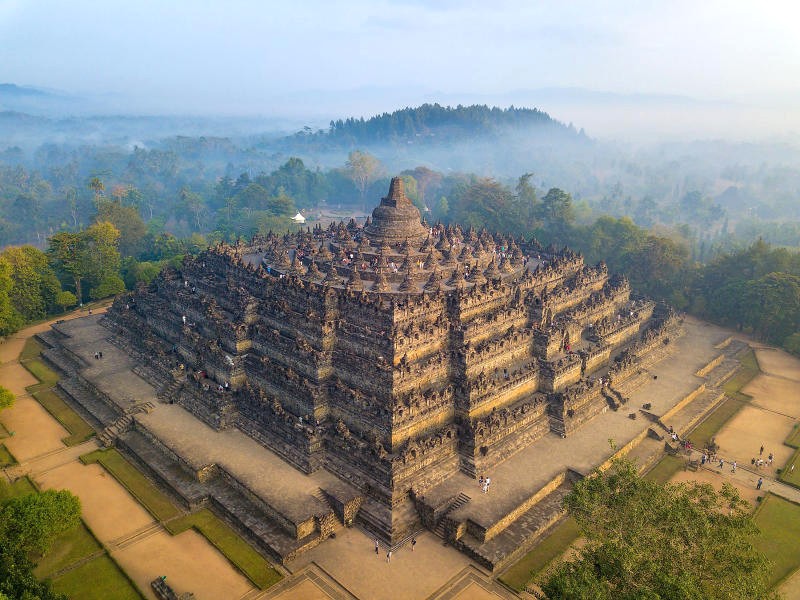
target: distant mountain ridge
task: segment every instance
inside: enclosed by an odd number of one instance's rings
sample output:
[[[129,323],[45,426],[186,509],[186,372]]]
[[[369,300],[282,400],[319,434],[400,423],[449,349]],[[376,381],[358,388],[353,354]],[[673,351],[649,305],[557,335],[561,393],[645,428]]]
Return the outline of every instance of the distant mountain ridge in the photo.
[[[320,145],[329,147],[350,147],[388,144],[393,145],[417,144],[434,145],[473,138],[489,138],[506,135],[516,131],[540,132],[552,137],[571,139],[585,138],[583,131],[577,132],[573,126],[564,124],[538,109],[511,106],[507,108],[491,107],[485,104],[446,106],[435,103],[426,103],[416,107],[409,107],[364,118],[351,117],[331,121],[328,129],[313,132],[309,127],[285,139],[287,145]]]

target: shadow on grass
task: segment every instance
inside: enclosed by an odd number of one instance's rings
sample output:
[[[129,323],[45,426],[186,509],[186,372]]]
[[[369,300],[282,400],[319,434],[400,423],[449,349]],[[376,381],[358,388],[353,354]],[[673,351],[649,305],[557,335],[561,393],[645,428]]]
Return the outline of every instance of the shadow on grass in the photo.
[[[166,523],[165,526],[171,534],[176,535],[190,528],[195,530],[202,535],[250,580],[261,589],[265,589],[277,583],[282,577],[280,573],[254,549],[234,531],[208,509],[203,509],[197,512],[192,513]]]
[[[769,581],[772,586],[777,586],[800,567],[800,505],[768,492],[756,510],[754,520],[760,531],[760,535],[755,541],[755,546],[765,553],[774,565]]]
[[[741,359],[739,366],[730,379],[723,384],[723,390],[727,398],[692,430],[688,437],[695,448],[705,448],[723,427],[727,423],[739,412],[743,406],[751,401],[752,397],[739,391],[761,372],[753,349],[748,349]]]
[[[70,407],[52,389],[57,383],[60,377],[57,373],[45,365],[39,356],[43,346],[30,337],[26,342],[19,358],[20,362],[40,383],[26,387],[27,391],[71,434],[61,441],[67,446],[73,446],[84,442],[96,434],[94,429]]]
[[[173,535],[193,528],[221,552],[231,564],[262,590],[282,579],[281,574],[248,543],[232,529],[207,509],[181,516],[181,512],[165,494],[161,491],[115,449],[95,451],[79,457],[84,464],[99,463],[149,512]]]

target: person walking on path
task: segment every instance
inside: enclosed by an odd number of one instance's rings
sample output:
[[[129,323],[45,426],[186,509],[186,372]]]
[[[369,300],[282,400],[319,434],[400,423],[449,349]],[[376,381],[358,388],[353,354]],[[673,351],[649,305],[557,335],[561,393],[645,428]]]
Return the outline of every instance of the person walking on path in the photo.
[[[759,477],[756,487],[757,490],[759,490],[762,488],[763,482],[763,478]]]
[[[732,471],[730,472],[734,473],[736,472],[737,462],[735,461],[733,461],[732,466]]]
[[[761,445],[759,453],[759,455],[763,455],[764,447],[765,446]]]
[[[391,562],[392,553],[391,549],[389,549],[386,556],[386,562],[389,563]]]
[[[379,541],[377,538],[374,540],[375,554],[378,555],[379,553]]]
[[[414,549],[415,545],[416,545],[417,541],[415,537],[412,537],[411,544],[411,550],[413,553]]]
[[[718,467],[720,470],[723,469],[724,465],[724,459],[720,459],[719,463],[719,467]]]

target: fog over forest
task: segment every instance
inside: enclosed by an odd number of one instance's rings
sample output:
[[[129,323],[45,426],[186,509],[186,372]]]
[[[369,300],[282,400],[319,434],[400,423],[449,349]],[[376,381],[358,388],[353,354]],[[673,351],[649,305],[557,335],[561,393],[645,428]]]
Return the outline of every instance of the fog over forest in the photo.
[[[752,330],[765,339],[799,350],[800,318],[800,112],[800,51],[786,2],[755,7],[747,2],[609,4],[600,11],[588,1],[561,6],[505,0],[488,10],[479,3],[350,0],[345,11],[334,3],[263,6],[256,1],[238,0],[229,5],[149,2],[98,7],[84,0],[53,2],[0,4],[0,238],[0,248],[27,244],[31,261],[54,268],[61,290],[81,302],[150,281],[163,266],[212,244],[295,227],[290,218],[299,210],[313,225],[340,218],[364,217],[386,192],[390,177],[401,174],[409,194],[427,220],[489,228],[573,248],[626,274],[640,290],[706,318]],[[87,273],[85,289],[72,279],[52,242],[69,236],[90,246],[113,237],[108,271]],[[794,305],[774,304],[777,318],[767,323],[731,302],[772,289],[776,272]],[[6,331],[58,309],[53,289],[35,311],[10,317]],[[731,260],[753,263],[746,278],[732,282]]]

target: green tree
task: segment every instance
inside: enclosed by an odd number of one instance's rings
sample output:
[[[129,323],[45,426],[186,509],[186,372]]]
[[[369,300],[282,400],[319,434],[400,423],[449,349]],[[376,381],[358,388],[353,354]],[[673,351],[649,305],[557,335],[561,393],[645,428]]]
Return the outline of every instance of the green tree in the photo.
[[[60,232],[55,234],[50,238],[47,253],[53,268],[58,272],[62,272],[73,280],[76,296],[79,302],[83,302],[83,295],[82,284],[88,270],[86,255],[85,235],[81,232],[74,233],[70,232]]]
[[[101,199],[97,205],[97,214],[95,218],[95,222],[107,221],[113,224],[120,232],[119,251],[122,256],[136,256],[142,249],[142,245],[146,232],[146,227],[136,207],[124,205],[120,202],[115,202]],[[127,187],[123,195],[128,195]]]
[[[98,299],[125,289],[119,274],[121,263],[120,254],[118,250],[119,230],[111,223],[103,221],[95,223],[85,230],[77,233],[61,232],[51,237],[48,253],[51,263],[57,272],[61,272],[73,279],[79,303],[85,299],[83,285],[86,280],[90,285],[90,297]]]
[[[11,407],[14,403],[15,397],[11,391],[4,387],[0,385],[0,410]]]
[[[40,493],[33,493],[7,501],[0,511],[0,539],[7,544],[25,552],[43,554],[50,546],[56,537],[78,525],[80,518],[80,500],[68,491],[47,490]]]
[[[75,295],[71,292],[67,291],[62,291],[57,294],[56,300],[56,305],[60,307],[63,312],[68,308],[77,305],[77,299]]]
[[[89,180],[88,185],[89,189],[93,192],[95,197],[95,201],[99,201],[99,200],[104,194],[105,190],[105,186],[102,180],[97,176],[92,176]]]
[[[752,544],[758,531],[752,520],[749,504],[740,498],[738,491],[726,482],[719,493],[710,484],[688,483],[661,485],[638,476],[634,463],[623,459],[615,461],[606,472],[597,472],[577,483],[563,503],[575,520],[588,543],[579,550],[575,559],[560,563],[543,578],[542,589],[550,600],[564,599],[623,600],[668,598],[672,600],[699,600],[768,598],[769,561]]]
[[[27,245],[26,246],[6,248],[2,253],[11,266],[11,276],[13,284],[9,294],[13,306],[26,322],[44,318],[48,313],[52,312],[56,305],[56,296],[61,290],[61,286],[55,273],[49,265],[46,254],[37,248]]]
[[[267,211],[273,215],[290,217],[295,215],[296,210],[294,200],[288,195],[282,186],[278,190],[277,196],[271,197],[267,200]]]
[[[540,208],[540,217],[544,223],[545,229],[549,231],[552,241],[557,241],[562,243],[567,237],[575,218],[571,195],[558,188],[551,188],[543,198]]]
[[[13,286],[13,281],[11,276],[13,268],[6,258],[0,255],[0,335],[6,335],[15,331],[22,325],[22,318],[17,311],[14,310],[9,294]]]
[[[347,161],[345,165],[348,175],[355,185],[359,192],[362,206],[366,212],[365,199],[366,190],[369,185],[379,174],[382,167],[380,161],[370,153],[355,150],[349,153]]]
[[[537,216],[540,211],[540,204],[534,187],[531,183],[533,173],[526,173],[519,177],[516,187],[516,193],[512,198],[511,211],[511,215],[512,222],[516,224],[516,228],[512,229],[512,233],[520,234],[538,228]]]

